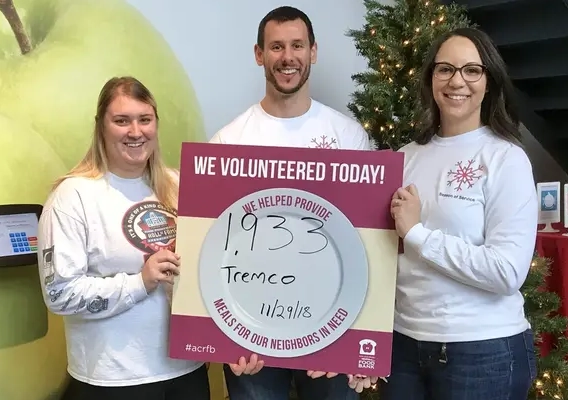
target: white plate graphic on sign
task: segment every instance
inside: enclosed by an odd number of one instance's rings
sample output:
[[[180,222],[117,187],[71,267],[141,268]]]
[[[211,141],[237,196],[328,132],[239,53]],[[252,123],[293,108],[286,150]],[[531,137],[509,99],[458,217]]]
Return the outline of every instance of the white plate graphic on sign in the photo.
[[[201,250],[199,262],[199,282],[204,303],[211,317],[222,332],[237,344],[255,353],[281,358],[307,355],[327,347],[343,335],[355,321],[365,301],[368,283],[368,266],[365,248],[357,230],[339,209],[324,199],[311,193],[297,189],[281,188],[262,190],[248,195],[235,202],[222,213],[207,233]]]

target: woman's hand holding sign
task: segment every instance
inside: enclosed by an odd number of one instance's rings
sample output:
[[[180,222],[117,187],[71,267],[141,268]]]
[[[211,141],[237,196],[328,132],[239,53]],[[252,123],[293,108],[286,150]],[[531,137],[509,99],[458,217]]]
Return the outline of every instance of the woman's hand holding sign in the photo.
[[[405,188],[398,189],[393,195],[391,205],[391,214],[395,222],[396,231],[400,238],[404,239],[407,234],[416,224],[420,223],[421,211],[421,203],[417,188],[413,183]]]
[[[164,282],[173,285],[174,281],[174,276],[179,276],[180,260],[180,256],[166,249],[161,249],[149,257],[146,261],[141,271],[142,280],[147,291],[149,293],[156,289],[160,282]]]

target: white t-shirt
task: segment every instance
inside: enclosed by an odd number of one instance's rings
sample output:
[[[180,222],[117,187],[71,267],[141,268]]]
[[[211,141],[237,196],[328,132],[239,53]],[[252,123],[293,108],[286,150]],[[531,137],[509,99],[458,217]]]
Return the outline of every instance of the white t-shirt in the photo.
[[[45,205],[39,226],[39,248],[38,259],[40,276],[46,304],[53,313],[64,316],[68,361],[68,373],[77,380],[99,386],[129,386],[166,380],[191,372],[204,363],[168,358],[168,343],[170,308],[164,288],[160,287],[148,295],[145,289],[140,273],[147,255],[162,247],[172,246],[175,242],[175,212],[166,209],[158,202],[151,189],[142,179],[122,179],[110,173],[103,179],[70,178],[64,181],[50,196]]]
[[[371,150],[368,134],[360,124],[353,119],[323,104],[312,99],[310,109],[301,116],[292,118],[278,118],[267,114],[259,103],[253,105],[214,135],[210,141],[212,143],[291,147],[340,149]]]
[[[487,126],[458,136],[444,138],[436,136],[426,146],[412,143],[399,150],[405,153],[405,168],[404,185],[416,184],[422,204],[421,223],[412,228],[404,240],[404,254],[399,256],[394,330],[418,340],[442,342],[471,341],[510,336],[526,330],[529,326],[523,311],[524,299],[519,290],[528,274],[535,246],[538,215],[537,195],[530,161],[521,148],[497,137]]]

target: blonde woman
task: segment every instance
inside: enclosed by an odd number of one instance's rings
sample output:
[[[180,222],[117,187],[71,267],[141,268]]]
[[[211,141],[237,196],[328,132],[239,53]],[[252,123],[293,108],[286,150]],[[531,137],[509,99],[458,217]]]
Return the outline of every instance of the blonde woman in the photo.
[[[179,274],[180,258],[174,253],[178,182],[178,173],[167,168],[161,158],[158,137],[158,115],[156,103],[148,89],[132,76],[110,79],[102,89],[98,101],[92,145],[81,162],[66,175],[57,181],[44,207],[39,229],[39,271],[47,305],[52,312],[64,316],[69,372],[71,380],[67,395],[69,399],[94,400],[120,400],[132,397],[138,400],[175,400],[179,399],[210,400],[206,367],[202,362],[169,359],[167,350],[169,314],[168,294],[173,283],[173,276]]]

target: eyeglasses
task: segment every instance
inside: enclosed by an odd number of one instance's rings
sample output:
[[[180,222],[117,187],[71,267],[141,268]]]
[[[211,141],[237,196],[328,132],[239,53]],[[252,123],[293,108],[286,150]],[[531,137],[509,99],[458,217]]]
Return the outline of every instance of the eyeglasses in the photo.
[[[467,64],[459,68],[452,65],[448,63],[434,63],[433,73],[434,77],[442,81],[447,81],[452,79],[458,70],[464,81],[471,83],[479,81],[483,75],[486,70],[485,66],[477,64]]]

